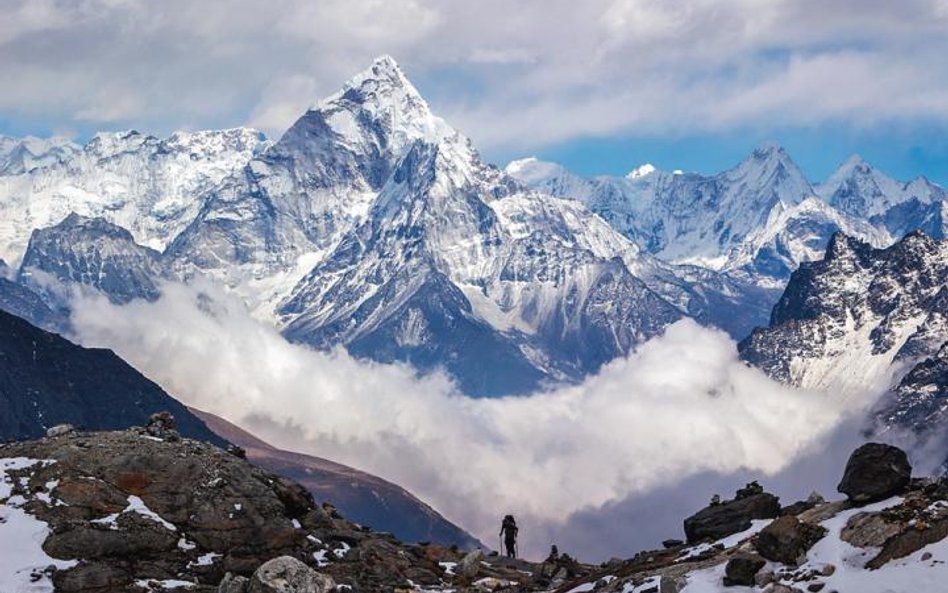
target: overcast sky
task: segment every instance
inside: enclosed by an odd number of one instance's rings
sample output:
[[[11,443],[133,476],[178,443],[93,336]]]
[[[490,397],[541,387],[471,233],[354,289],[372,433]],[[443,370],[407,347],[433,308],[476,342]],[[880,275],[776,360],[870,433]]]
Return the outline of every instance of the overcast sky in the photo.
[[[946,183],[948,175],[948,0],[331,0],[0,0],[0,132],[15,135],[60,133],[85,138],[94,130],[134,128],[163,135],[175,129],[252,125],[276,136],[316,99],[331,92],[380,53],[392,54],[438,112],[467,134],[495,163],[527,153],[560,160],[584,173],[625,172],[646,159],[664,167],[711,171],[727,166],[764,139],[782,141],[812,177],[821,176],[852,152],[859,152],[900,178],[922,173]]]

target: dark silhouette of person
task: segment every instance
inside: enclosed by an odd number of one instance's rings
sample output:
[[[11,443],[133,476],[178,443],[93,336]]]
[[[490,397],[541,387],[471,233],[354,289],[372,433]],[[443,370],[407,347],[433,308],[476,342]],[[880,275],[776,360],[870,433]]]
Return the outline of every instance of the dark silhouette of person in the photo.
[[[516,543],[518,532],[518,528],[515,520],[512,515],[506,515],[502,522],[500,533],[503,537],[506,549],[506,555],[510,558],[516,558]]]

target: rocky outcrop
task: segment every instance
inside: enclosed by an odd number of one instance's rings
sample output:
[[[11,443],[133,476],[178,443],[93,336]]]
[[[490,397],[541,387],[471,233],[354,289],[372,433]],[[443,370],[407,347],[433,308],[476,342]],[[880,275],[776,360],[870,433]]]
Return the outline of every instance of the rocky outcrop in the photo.
[[[178,437],[166,415],[157,414],[149,426],[118,432],[89,433],[73,430],[42,440],[0,445],[0,553],[13,541],[6,517],[10,512],[37,522],[36,533],[45,534],[35,544],[36,566],[28,567],[63,593],[98,593],[107,591],[162,592],[185,586],[197,593],[260,593],[274,591],[328,591],[348,589],[370,592],[475,588],[479,591],[508,588],[534,590],[588,575],[592,569],[564,555],[543,565],[478,553],[465,562],[462,550],[427,544],[404,544],[390,534],[378,533],[344,519],[330,504],[319,505],[305,488],[211,444]]]
[[[821,526],[802,522],[795,517],[787,515],[774,520],[759,533],[756,546],[760,555],[769,560],[786,564],[798,564],[805,556],[806,551],[817,541],[825,535],[826,529]]]
[[[712,504],[684,521],[684,529],[688,543],[693,543],[706,539],[716,540],[745,530],[751,527],[752,521],[756,519],[770,519],[779,516],[781,511],[778,497],[766,492],[758,492],[756,490],[752,493],[742,492],[733,500]]]
[[[901,492],[910,481],[912,469],[905,452],[894,446],[878,443],[868,443],[858,448],[851,456],[847,464],[843,478],[838,487],[838,491],[844,494],[854,503],[863,504],[884,499]]]
[[[734,556],[727,563],[725,569],[724,586],[751,586],[755,584],[755,578],[757,574],[766,564],[766,560],[760,556],[751,554],[742,553]]]

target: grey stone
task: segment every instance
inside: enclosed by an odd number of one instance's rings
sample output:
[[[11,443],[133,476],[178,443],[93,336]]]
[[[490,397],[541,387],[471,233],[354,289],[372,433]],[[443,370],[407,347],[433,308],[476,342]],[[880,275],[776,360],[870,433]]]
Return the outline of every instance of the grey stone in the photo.
[[[253,574],[249,582],[248,593],[326,593],[335,590],[336,586],[333,579],[314,570],[295,558],[288,556],[283,556],[273,559],[260,566]]]
[[[228,572],[221,581],[218,587],[218,593],[246,593],[249,586],[249,580],[245,577],[233,574]]]
[[[49,428],[46,432],[46,436],[49,438],[53,438],[74,432],[76,428],[71,424],[66,423],[62,424],[59,424]]]

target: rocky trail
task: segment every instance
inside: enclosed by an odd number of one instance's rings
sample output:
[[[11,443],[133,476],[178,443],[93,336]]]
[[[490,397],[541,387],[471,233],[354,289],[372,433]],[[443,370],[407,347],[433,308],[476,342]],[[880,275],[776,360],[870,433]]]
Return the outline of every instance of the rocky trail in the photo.
[[[948,575],[948,481],[913,477],[905,453],[888,445],[866,444],[852,455],[839,488],[848,498],[830,503],[817,496],[785,506],[755,482],[737,491],[733,500],[718,499],[683,522],[685,540],[666,540],[662,548],[592,566],[555,551],[541,563],[503,558],[490,551],[469,551],[429,544],[407,544],[344,519],[329,503],[318,504],[304,487],[249,463],[238,447],[227,451],[213,445],[179,437],[167,416],[158,416],[149,426],[114,432],[83,433],[62,426],[43,439],[0,445],[0,592],[53,591],[76,593],[115,591],[149,592],[182,591],[234,593],[356,591],[415,592],[698,593],[733,590],[771,593],[936,590]]]

